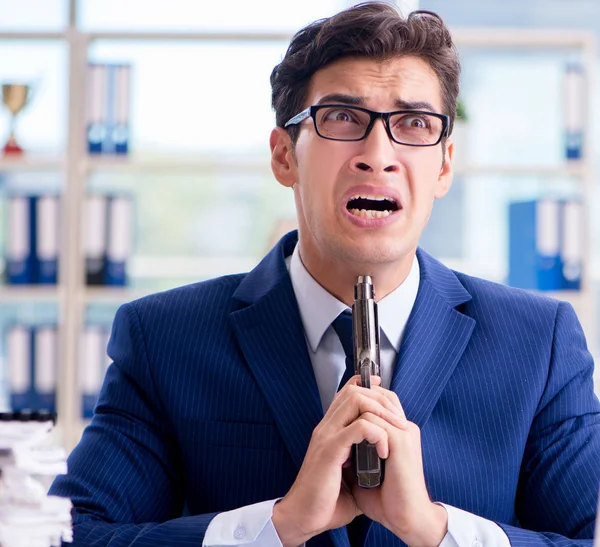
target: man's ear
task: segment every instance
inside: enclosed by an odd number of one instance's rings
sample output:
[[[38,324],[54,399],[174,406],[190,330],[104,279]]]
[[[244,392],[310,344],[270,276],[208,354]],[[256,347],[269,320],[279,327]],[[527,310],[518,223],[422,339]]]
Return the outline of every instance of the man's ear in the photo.
[[[297,180],[296,160],[290,136],[288,132],[279,127],[275,127],[272,131],[270,137],[271,161],[271,166],[274,176],[280,184],[286,187],[292,187]]]
[[[438,199],[446,195],[450,188],[452,183],[453,175],[452,160],[454,148],[454,142],[449,138],[446,142],[445,152],[443,162],[434,193],[434,197]]]

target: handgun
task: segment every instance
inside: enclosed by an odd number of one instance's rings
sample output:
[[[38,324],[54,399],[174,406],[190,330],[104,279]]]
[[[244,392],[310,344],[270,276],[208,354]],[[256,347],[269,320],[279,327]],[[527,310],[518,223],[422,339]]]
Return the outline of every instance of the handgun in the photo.
[[[370,276],[359,276],[354,288],[354,303],[352,308],[354,353],[354,366],[355,374],[360,374],[362,387],[371,388],[371,375],[380,376],[380,336],[377,306],[373,284]],[[369,443],[365,440],[359,444],[354,445],[354,452],[353,463],[359,486],[365,488],[374,488],[380,486],[383,480],[383,462],[378,456],[375,445]]]

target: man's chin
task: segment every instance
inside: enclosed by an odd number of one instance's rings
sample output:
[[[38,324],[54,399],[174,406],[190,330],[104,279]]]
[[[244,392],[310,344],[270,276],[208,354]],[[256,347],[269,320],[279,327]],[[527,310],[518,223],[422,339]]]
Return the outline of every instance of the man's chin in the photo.
[[[373,268],[377,269],[383,267],[405,262],[409,253],[407,249],[399,248],[398,246],[364,245],[360,245],[349,248],[343,249],[340,255],[350,268],[367,268],[365,269]],[[368,274],[368,270],[362,273]]]

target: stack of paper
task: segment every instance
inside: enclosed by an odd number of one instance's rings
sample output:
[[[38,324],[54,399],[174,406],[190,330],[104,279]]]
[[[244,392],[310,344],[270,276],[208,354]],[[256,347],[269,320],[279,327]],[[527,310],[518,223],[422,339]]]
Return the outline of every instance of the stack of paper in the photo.
[[[0,413],[0,546],[5,547],[58,547],[63,542],[72,542],[71,501],[67,499],[46,495],[47,489],[39,479],[66,473],[66,451],[48,444],[48,434],[54,425],[55,415],[48,412]]]

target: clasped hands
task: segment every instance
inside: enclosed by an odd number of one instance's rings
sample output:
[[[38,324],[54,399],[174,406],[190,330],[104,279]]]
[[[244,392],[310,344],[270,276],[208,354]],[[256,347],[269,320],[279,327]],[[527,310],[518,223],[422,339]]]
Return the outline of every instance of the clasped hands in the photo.
[[[337,394],[323,419],[314,430],[304,461],[295,482],[285,497],[274,506],[273,523],[284,547],[297,547],[319,533],[346,525],[362,512],[371,519],[380,523],[411,547],[438,547],[447,532],[447,517],[445,508],[430,501],[424,477],[419,426],[407,420],[396,393],[380,387],[380,378],[373,375],[371,389],[361,388],[359,375],[352,378]],[[381,487],[373,489],[363,489],[357,486],[351,465],[352,446],[365,440],[375,445],[380,458],[385,459],[385,478]]]

